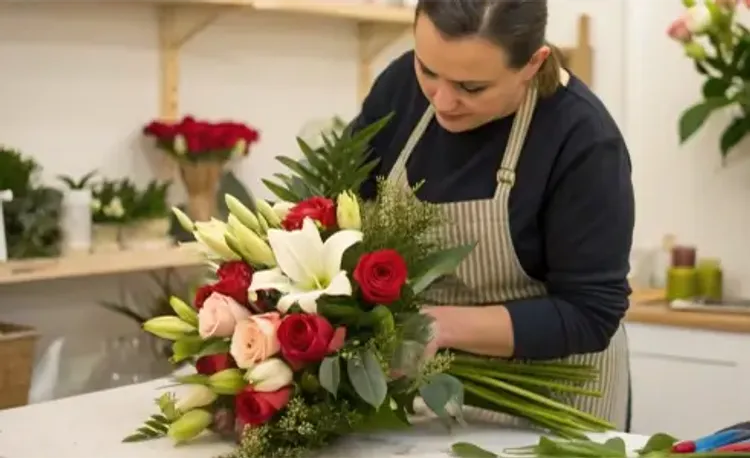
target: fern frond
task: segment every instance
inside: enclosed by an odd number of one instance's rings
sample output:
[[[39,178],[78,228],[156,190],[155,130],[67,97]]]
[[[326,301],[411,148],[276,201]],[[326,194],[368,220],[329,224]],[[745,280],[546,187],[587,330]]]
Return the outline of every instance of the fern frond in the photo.
[[[357,191],[379,163],[378,159],[370,160],[369,155],[371,151],[370,142],[385,126],[394,117],[392,113],[355,132],[348,126],[340,136],[334,132],[329,135],[322,134],[324,146],[319,149],[314,149],[301,139],[296,138],[303,157],[300,161],[286,156],[279,156],[275,159],[283,164],[292,174],[275,174],[275,181],[265,179],[261,180],[271,192],[282,200],[296,203],[311,197],[320,196],[335,199],[340,193],[350,190]]]

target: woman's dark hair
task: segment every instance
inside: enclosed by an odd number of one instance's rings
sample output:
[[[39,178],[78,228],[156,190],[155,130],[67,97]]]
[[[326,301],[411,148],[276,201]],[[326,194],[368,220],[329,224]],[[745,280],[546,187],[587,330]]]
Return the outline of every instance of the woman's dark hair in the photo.
[[[416,9],[416,15],[424,14],[446,38],[456,39],[474,36],[484,38],[505,50],[509,57],[509,67],[519,69],[528,63],[535,52],[544,45],[548,14],[547,0],[419,0]],[[537,82],[541,96],[551,95],[560,84],[560,54],[555,48],[542,65],[537,75]]]

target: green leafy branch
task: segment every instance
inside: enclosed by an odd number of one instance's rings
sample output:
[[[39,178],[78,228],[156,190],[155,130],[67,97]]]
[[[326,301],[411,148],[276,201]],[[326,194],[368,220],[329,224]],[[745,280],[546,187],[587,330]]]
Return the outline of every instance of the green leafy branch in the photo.
[[[706,78],[702,88],[703,100],[688,108],[681,116],[679,122],[679,137],[681,145],[691,138],[705,123],[712,114],[730,106],[738,107],[729,125],[725,127],[720,140],[720,150],[722,158],[726,158],[731,150],[750,132],[750,66],[750,31],[736,21],[734,9],[721,8],[713,2],[709,1],[704,3],[711,13],[711,22],[706,31],[695,35],[706,37],[710,50],[694,40],[685,44],[687,55],[694,60],[695,69]]]
[[[275,158],[293,173],[291,174],[274,174],[278,182],[265,179],[262,180],[266,187],[281,200],[295,203],[316,196],[335,198],[344,191],[358,190],[377,165],[379,160],[370,160],[370,143],[376,134],[382,130],[392,117],[392,113],[354,133],[350,125],[340,134],[332,132],[328,135],[322,135],[324,146],[318,149],[314,149],[300,138],[296,139],[303,155],[303,160],[296,160],[286,156],[279,156]]]
[[[170,393],[166,393],[155,400],[156,405],[158,406],[161,414],[157,414],[153,415],[143,423],[143,425],[136,429],[136,432],[124,438],[121,442],[140,442],[160,438],[166,436],[170,425],[180,417],[180,413],[176,406],[176,400],[174,394]]]

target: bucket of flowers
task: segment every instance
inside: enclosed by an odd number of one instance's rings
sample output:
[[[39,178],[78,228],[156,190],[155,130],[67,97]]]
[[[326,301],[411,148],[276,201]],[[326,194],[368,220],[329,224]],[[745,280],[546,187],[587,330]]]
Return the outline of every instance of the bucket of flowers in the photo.
[[[144,135],[155,138],[157,147],[172,156],[179,165],[180,174],[188,195],[188,214],[197,221],[207,221],[214,216],[216,204],[216,193],[223,171],[224,166],[231,158],[242,158],[248,156],[251,146],[259,140],[259,132],[246,124],[230,121],[213,122],[195,119],[191,116],[185,116],[179,122],[152,121],[144,129]]]

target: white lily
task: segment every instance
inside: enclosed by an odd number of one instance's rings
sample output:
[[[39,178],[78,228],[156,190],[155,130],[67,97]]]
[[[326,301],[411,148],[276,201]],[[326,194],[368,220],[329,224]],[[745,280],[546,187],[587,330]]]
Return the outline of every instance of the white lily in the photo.
[[[277,261],[277,268],[255,272],[249,289],[251,293],[262,290],[276,290],[283,294],[277,305],[277,309],[285,314],[292,305],[297,304],[307,313],[317,313],[317,299],[322,295],[352,295],[352,287],[346,272],[341,268],[342,258],[346,250],[362,240],[362,232],[355,230],[342,230],[335,233],[323,242],[317,227],[311,218],[305,218],[301,229],[292,231],[273,229],[268,230],[268,240]]]

